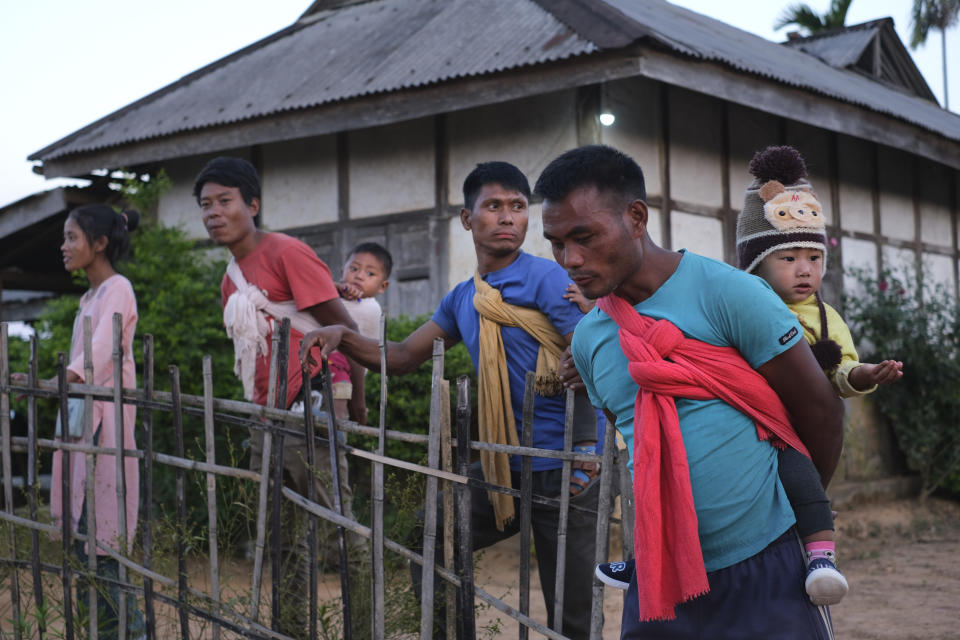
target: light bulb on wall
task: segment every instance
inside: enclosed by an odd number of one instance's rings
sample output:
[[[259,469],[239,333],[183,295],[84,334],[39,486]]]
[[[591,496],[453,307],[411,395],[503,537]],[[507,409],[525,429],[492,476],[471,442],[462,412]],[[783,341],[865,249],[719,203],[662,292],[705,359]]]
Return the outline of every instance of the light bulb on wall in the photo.
[[[600,114],[599,119],[602,126],[608,127],[612,125],[615,121],[615,115],[607,111]]]

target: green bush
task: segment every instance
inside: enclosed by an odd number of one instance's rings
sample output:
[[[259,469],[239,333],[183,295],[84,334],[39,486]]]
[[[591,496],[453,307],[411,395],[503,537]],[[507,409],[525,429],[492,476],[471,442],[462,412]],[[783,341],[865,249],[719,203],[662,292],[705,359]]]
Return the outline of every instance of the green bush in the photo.
[[[846,317],[857,342],[861,347],[860,356],[862,362],[878,362],[885,359],[902,360],[904,375],[900,382],[880,388],[872,396],[879,414],[890,424],[909,468],[921,476],[923,498],[939,488],[960,496],[960,315],[957,303],[950,292],[940,285],[933,285],[929,277],[922,278],[922,286],[918,287],[917,278],[907,274],[885,272],[878,278],[861,270],[851,272],[859,281],[859,293],[845,298]]]

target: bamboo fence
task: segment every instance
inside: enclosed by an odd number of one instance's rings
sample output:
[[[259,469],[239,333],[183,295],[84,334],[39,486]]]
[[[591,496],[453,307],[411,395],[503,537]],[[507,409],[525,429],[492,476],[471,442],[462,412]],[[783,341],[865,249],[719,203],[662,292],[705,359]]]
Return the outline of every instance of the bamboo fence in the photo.
[[[530,633],[561,640],[568,513],[572,507],[566,491],[559,498],[532,494],[532,458],[561,460],[565,478],[573,461],[601,461],[596,562],[607,560],[612,501],[622,491],[626,527],[622,527],[625,557],[632,556],[632,507],[624,457],[616,454],[613,425],[607,424],[603,457],[572,452],[573,393],[567,391],[565,447],[560,451],[533,448],[533,373],[528,373],[520,446],[497,445],[470,440],[470,385],[466,376],[456,380],[456,408],[450,411],[450,384],[444,377],[442,340],[434,344],[429,430],[427,436],[388,429],[385,418],[389,398],[383,320],[381,324],[380,420],[376,428],[333,418],[332,412],[312,412],[309,380],[304,377],[304,411],[297,413],[279,408],[286,398],[287,351],[289,322],[285,320],[274,334],[268,407],[214,397],[211,358],[204,356],[202,395],[182,393],[178,367],[169,366],[170,391],[154,390],[153,336],[145,336],[140,389],[67,383],[66,357],[59,354],[56,382],[38,381],[37,337],[31,338],[29,367],[25,383],[12,384],[6,323],[0,323],[0,437],[4,504],[1,513],[9,555],[0,559],[10,605],[0,625],[0,638],[98,638],[96,596],[110,581],[96,575],[98,559],[111,558],[119,563],[118,637],[127,637],[126,598],[134,598],[144,615],[147,638],[236,637],[284,640],[276,625],[280,610],[280,563],[270,563],[270,623],[261,620],[264,561],[268,543],[279,558],[280,504],[285,500],[306,512],[310,569],[306,638],[322,638],[318,610],[318,519],[336,525],[339,557],[341,636],[350,639],[352,614],[347,552],[347,533],[367,540],[370,562],[370,626],[373,639],[386,637],[386,551],[422,566],[420,638],[433,637],[434,583],[445,582],[447,637],[476,638],[476,616],[457,613],[475,610],[478,600],[517,621],[522,639]],[[470,487],[499,490],[519,499],[521,554],[518,582],[519,604],[517,609],[479,587],[474,579]],[[219,478],[239,479],[256,485],[256,522],[250,587],[242,606],[222,599],[217,494]],[[552,629],[530,617],[531,513],[533,503],[559,507],[558,556]],[[62,513],[70,513],[71,477],[69,452],[83,452],[86,462],[86,534],[75,533],[66,517],[59,528],[41,519],[37,460],[55,450],[62,450]],[[384,535],[385,469],[389,467],[425,475],[422,554]],[[306,497],[282,485],[284,437],[306,438],[305,462],[312,468],[319,455],[330,455],[333,509],[318,503],[312,482]],[[117,464],[116,496],[96,495],[92,473],[97,456],[133,457],[142,461],[138,545],[126,539],[124,465]],[[192,587],[188,578],[187,474],[204,474],[207,512],[207,590]],[[176,475],[175,576],[159,572],[153,478],[159,464],[172,468]],[[371,463],[371,526],[345,516],[337,454],[341,446],[354,462]],[[120,425],[124,403],[138,406],[140,449],[124,442],[121,428],[114,448],[94,445],[93,401],[112,401]],[[239,427],[263,432],[262,466],[254,470],[217,463],[215,430]],[[472,454],[483,449],[523,456],[520,490],[496,487],[468,477]],[[61,424],[68,425],[67,398],[83,399],[84,435],[74,442],[41,436],[36,401],[58,399]],[[101,500],[117,500],[120,538],[110,545],[96,540],[95,504]],[[186,457],[183,426],[185,415],[203,420],[203,459]],[[428,463],[424,466],[385,455],[389,439],[426,446]],[[155,412],[170,413],[175,433],[174,452],[154,451]],[[12,455],[26,453],[25,507],[14,509]],[[87,630],[78,628],[72,600],[77,579],[89,577]],[[11,397],[27,398],[27,436],[11,435]],[[591,638],[602,637],[603,584],[594,579]],[[59,566],[41,558],[41,535],[59,537],[62,559]],[[122,381],[122,351],[118,313],[114,316],[113,380]],[[347,445],[338,432],[371,436],[377,440],[373,451]],[[72,561],[75,541],[86,541],[101,553],[89,553],[85,568]],[[84,323],[85,380],[93,380],[89,320]],[[174,611],[177,623],[161,624],[157,606]],[[324,385],[323,408],[334,406],[328,384]],[[438,560],[434,552],[439,531],[444,551]],[[47,615],[51,602],[58,603],[56,615]],[[44,576],[59,576],[59,590],[54,583]]]

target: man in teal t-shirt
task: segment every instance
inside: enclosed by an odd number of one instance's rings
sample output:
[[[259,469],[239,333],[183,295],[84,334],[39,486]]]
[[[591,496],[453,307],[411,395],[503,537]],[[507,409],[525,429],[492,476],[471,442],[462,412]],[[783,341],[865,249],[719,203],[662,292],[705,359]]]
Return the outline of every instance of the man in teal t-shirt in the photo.
[[[671,321],[685,336],[719,347],[734,347],[780,397],[823,478],[828,480],[838,460],[842,438],[842,409],[818,367],[793,316],[764,282],[721,263],[686,252],[671,252],[656,245],[647,232],[648,212],[642,171],[631,158],[609,147],[591,146],[569,151],[550,163],[539,179],[534,192],[544,198],[544,235],[552,244],[555,258],[589,299],[597,299],[612,293],[626,300],[642,315]],[[778,477],[776,451],[768,442],[759,440],[753,420],[721,400],[675,399],[709,591],[675,606],[676,619],[639,621],[637,581],[646,579],[639,570],[628,590],[622,622],[622,638],[730,638],[735,637],[832,638],[828,610],[811,605],[802,588],[804,561],[793,527],[794,518]],[[593,404],[606,412],[632,448],[637,383],[630,376],[614,320],[596,308],[581,321],[574,333],[573,358]],[[661,549],[635,549],[637,554],[659,554]]]

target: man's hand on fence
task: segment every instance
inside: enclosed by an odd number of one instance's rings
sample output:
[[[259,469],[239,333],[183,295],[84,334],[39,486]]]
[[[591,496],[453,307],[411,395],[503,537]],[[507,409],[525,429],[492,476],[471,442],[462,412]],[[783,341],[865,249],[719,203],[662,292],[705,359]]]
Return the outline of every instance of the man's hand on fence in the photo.
[[[303,368],[310,368],[314,367],[318,364],[312,356],[310,352],[313,347],[321,347],[321,359],[327,359],[340,343],[343,335],[343,328],[338,325],[334,325],[310,331],[306,334],[301,342],[299,353],[299,359]]]

